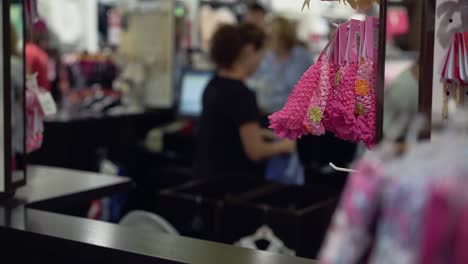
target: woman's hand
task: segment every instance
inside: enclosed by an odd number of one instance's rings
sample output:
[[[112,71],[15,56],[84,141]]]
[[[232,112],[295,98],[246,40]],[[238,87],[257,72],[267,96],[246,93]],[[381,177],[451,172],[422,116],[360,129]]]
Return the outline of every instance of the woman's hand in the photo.
[[[263,139],[267,141],[277,141],[281,139],[279,137],[275,135],[273,131],[269,129],[262,129],[262,131],[261,131]]]
[[[264,160],[279,154],[285,154],[292,153],[295,149],[296,145],[294,141],[288,140],[281,140],[276,137],[272,132],[265,132],[266,130],[262,129],[257,122],[251,122],[245,124],[241,126],[239,131],[242,144],[245,152],[248,158],[253,161],[259,161]],[[274,135],[275,141],[271,142],[264,141],[264,136],[273,137]]]
[[[281,147],[282,151],[282,153],[288,154],[294,152],[296,149],[296,141],[292,141],[288,139],[280,139],[272,130],[268,129],[262,129],[262,137],[267,141],[274,142],[278,143]]]
[[[277,143],[281,145],[281,149],[283,154],[288,154],[293,153],[296,149],[296,141],[292,141],[288,139],[284,139]]]

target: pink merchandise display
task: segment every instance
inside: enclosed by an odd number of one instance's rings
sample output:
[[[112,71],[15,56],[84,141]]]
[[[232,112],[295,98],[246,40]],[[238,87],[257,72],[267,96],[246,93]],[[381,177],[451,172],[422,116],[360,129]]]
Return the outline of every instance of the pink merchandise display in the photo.
[[[269,118],[271,126],[275,133],[282,138],[286,138],[293,139],[300,138],[308,133],[303,126],[304,117],[306,114],[312,94],[317,89],[321,71],[322,59],[320,59],[317,63],[311,66],[304,74],[296,85],[288,99],[283,109],[271,115]]]
[[[311,67],[302,77],[296,85],[283,109],[269,116],[271,127],[279,137],[292,139],[299,138],[306,134],[318,136],[323,135],[327,131],[334,133],[339,138],[345,140],[365,143],[367,147],[372,148],[376,142],[376,95],[377,53],[375,35],[378,25],[377,18],[367,17],[365,21],[353,20],[338,26],[338,30],[320,56],[318,62]]]
[[[370,148],[374,146],[376,142],[376,84],[377,64],[375,63],[377,56],[377,51],[375,47],[374,31],[376,30],[378,22],[374,18],[367,17],[365,23],[365,31],[364,46],[363,50],[365,54],[359,58],[359,63],[355,87],[356,101],[355,109],[356,119],[354,126],[354,130],[358,136],[358,140],[362,141]]]
[[[305,115],[303,119],[303,126],[307,133],[313,135],[319,136],[325,134],[325,127],[323,123],[324,115],[327,104],[327,99],[330,92],[332,88],[332,78],[331,80],[333,66],[328,60],[324,59],[321,65],[319,85],[312,93],[311,99]]]

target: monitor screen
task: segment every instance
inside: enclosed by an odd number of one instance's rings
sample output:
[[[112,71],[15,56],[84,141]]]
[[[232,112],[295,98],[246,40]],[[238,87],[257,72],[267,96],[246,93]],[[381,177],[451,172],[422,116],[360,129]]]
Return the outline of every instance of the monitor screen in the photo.
[[[186,71],[183,76],[181,86],[179,108],[179,114],[183,116],[197,117],[201,115],[202,109],[202,99],[204,91],[207,85],[213,76],[213,72],[190,71]]]

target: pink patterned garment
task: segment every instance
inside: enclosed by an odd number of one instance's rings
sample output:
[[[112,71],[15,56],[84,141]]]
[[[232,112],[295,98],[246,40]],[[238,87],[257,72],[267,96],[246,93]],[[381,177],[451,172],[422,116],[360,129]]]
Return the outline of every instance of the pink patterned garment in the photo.
[[[326,112],[325,125],[327,130],[334,133],[338,137],[344,140],[357,141],[358,139],[354,130],[355,116],[354,114],[355,110],[355,86],[357,70],[357,65],[354,63],[348,63],[342,68],[338,74],[343,77],[336,77],[339,83],[336,87],[330,102],[328,103]]]
[[[337,97],[338,93],[338,88],[341,82],[342,71],[341,70],[337,64],[332,63],[330,66],[330,77],[334,80],[331,84],[331,86],[327,99],[327,105],[326,105],[324,117],[323,122],[324,125],[326,130],[330,132],[334,133],[337,132],[333,130],[333,127],[330,122],[331,122],[331,116],[330,116],[332,105],[332,101]]]
[[[307,133],[303,126],[304,117],[307,115],[307,109],[312,95],[317,89],[319,82],[322,65],[324,58],[322,58],[315,64],[310,67],[303,75],[288,98],[288,99],[283,109],[269,116],[270,124],[270,128],[274,130],[275,134],[282,138],[288,138],[293,140],[307,134]]]
[[[275,133],[282,138],[296,139],[308,134],[319,136],[328,131],[334,133],[339,139],[356,142],[363,141],[369,149],[376,145],[376,64],[373,58],[377,57],[375,53],[375,42],[371,33],[375,31],[377,22],[375,18],[367,17],[365,22],[359,22],[355,20],[340,25],[336,36],[332,46],[325,48],[318,62],[310,68],[302,77],[289,97],[287,103],[281,111],[275,113],[269,117],[271,127]],[[361,38],[359,42],[360,47],[367,47],[361,51],[367,55],[361,54],[356,44],[358,31],[363,36],[365,31],[366,38]],[[324,54],[331,49],[331,54]]]
[[[374,62],[368,58],[362,60],[359,65],[355,87],[356,100],[355,107],[355,113],[356,119],[352,130],[356,133],[356,138],[365,143],[368,148],[374,147],[376,143],[376,88],[376,70]]]
[[[322,122],[324,118],[326,108],[329,95],[333,90],[332,83],[332,76],[335,76],[336,72],[336,67],[333,67],[332,63],[326,60],[322,64],[319,86],[313,93],[308,107],[307,112],[304,118],[303,126],[309,134],[319,136],[325,134],[325,127]]]
[[[429,264],[450,263],[446,255],[441,253],[446,251],[444,249],[449,239],[447,232],[448,228],[453,228],[455,221],[450,219],[451,215],[450,200],[446,190],[443,189],[447,186],[438,185],[432,187],[431,193],[429,198],[425,216],[426,222],[423,229],[424,237],[421,250],[419,263]]]
[[[335,213],[324,245],[320,252],[319,263],[328,264],[345,264],[358,263],[366,254],[372,237],[370,228],[371,224],[377,216],[377,212],[380,202],[380,198],[384,184],[383,169],[381,164],[369,161],[361,161],[356,170],[349,178],[338,209]]]
[[[423,229],[423,239],[418,263],[425,264],[437,264],[441,263],[460,264],[468,263],[468,227],[467,223],[468,219],[468,196],[466,192],[466,187],[468,183],[466,177],[456,178],[452,178],[446,177],[433,183],[430,190],[429,199],[425,213],[424,218],[426,222]]]
[[[461,215],[458,220],[455,233],[457,233],[455,243],[454,254],[452,262],[454,264],[463,264],[468,262],[468,224],[467,226],[468,220],[468,203],[465,199],[465,202]]]

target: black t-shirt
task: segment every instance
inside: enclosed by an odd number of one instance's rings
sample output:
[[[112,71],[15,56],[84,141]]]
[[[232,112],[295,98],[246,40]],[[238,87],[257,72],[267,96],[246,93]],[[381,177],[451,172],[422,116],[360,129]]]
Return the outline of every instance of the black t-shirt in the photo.
[[[258,122],[259,118],[259,112],[254,93],[241,81],[215,76],[208,84],[203,96],[203,110],[199,125],[197,140],[197,152],[195,166],[196,174],[200,177],[207,177],[211,178],[224,177],[239,177],[256,174],[257,168],[256,164],[248,159],[243,148],[240,136],[240,127],[245,124],[251,122]]]

